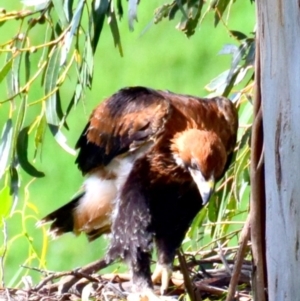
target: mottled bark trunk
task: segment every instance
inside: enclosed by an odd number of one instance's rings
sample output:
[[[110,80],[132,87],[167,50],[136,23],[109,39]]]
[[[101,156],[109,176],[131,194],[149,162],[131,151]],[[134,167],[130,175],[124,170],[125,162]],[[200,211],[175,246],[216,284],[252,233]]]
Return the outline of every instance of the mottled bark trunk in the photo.
[[[266,247],[269,300],[300,300],[300,169],[300,0],[266,0],[257,2],[258,8],[258,32],[260,43],[260,55],[261,71],[260,88],[262,101],[265,161],[266,205]]]

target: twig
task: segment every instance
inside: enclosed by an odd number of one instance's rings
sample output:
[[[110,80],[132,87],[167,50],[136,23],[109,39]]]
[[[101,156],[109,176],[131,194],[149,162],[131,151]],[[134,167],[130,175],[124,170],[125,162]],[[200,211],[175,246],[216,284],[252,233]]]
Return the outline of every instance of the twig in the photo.
[[[91,263],[86,266],[74,271],[61,272],[52,274],[47,277],[40,282],[35,288],[36,291],[40,290],[46,283],[54,279],[60,278],[65,276],[69,276],[69,278],[64,282],[63,286],[63,291],[65,292],[81,278],[85,278],[90,280],[94,282],[96,281],[98,282],[97,278],[90,276],[92,274],[108,266],[111,262],[107,262],[103,259],[101,259]],[[59,283],[55,283],[48,288],[50,292],[51,291],[60,288],[58,287],[62,285]]]
[[[231,270],[227,261],[223,253],[222,247],[220,243],[221,242],[217,242],[219,249],[219,255],[222,262],[229,275],[232,275],[232,270]]]
[[[237,253],[237,256],[229,286],[226,301],[230,301],[233,300],[238,282],[239,280],[245,254],[247,247],[250,234],[250,214],[247,218],[246,222],[241,233],[239,247],[239,249]]]
[[[177,254],[179,260],[181,271],[183,275],[185,286],[191,300],[194,301],[202,301],[202,299],[199,291],[193,284],[189,276],[187,265],[185,259],[184,255],[183,257],[180,250],[179,251],[178,249]]]

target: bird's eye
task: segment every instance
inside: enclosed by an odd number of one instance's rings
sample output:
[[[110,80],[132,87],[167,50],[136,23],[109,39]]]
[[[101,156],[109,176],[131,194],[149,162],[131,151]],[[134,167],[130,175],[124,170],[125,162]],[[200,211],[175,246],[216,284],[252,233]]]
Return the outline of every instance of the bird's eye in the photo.
[[[198,164],[197,163],[192,161],[191,164],[191,166],[190,167],[195,170],[199,169],[198,166]]]

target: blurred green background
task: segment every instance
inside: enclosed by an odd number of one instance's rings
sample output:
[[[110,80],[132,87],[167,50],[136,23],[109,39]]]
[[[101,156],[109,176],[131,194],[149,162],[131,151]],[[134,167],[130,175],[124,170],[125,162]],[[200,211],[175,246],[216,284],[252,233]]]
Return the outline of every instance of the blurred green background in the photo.
[[[143,85],[158,89],[166,89],[176,92],[204,96],[209,93],[203,88],[216,76],[230,67],[231,57],[217,54],[226,43],[238,44],[230,35],[224,24],[220,23],[216,29],[213,25],[213,13],[208,14],[194,36],[188,39],[183,33],[175,29],[176,21],[165,20],[157,25],[153,25],[153,11],[163,2],[155,0],[141,2],[138,9],[138,22],[133,33],[129,31],[126,14],[119,24],[124,55],[122,58],[114,45],[109,28],[105,24],[96,53],[93,86],[91,91],[86,91],[86,97],[72,111],[67,121],[70,131],[64,130],[69,145],[73,148],[93,108],[102,100],[124,86]],[[8,247],[6,255],[4,279],[7,285],[14,285],[24,270],[18,267],[22,264],[58,271],[78,267],[105,256],[106,238],[101,238],[90,244],[83,235],[77,238],[71,234],[67,234],[53,241],[48,239],[45,233],[48,227],[36,228],[35,223],[46,214],[64,204],[74,196],[83,182],[83,177],[74,163],[75,158],[61,148],[54,140],[47,129],[43,148],[34,164],[47,175],[43,178],[34,180],[22,172],[22,183],[17,209],[26,206],[26,220],[22,215],[21,210],[6,220]],[[239,30],[248,35],[253,31],[255,23],[255,7],[247,0],[240,0],[234,3],[226,26],[231,30]],[[70,99],[71,92],[74,88],[74,74],[70,73],[67,81],[62,90],[62,102],[65,109]],[[1,27],[1,42],[15,35],[19,24],[6,24]],[[0,5],[8,10],[22,8],[21,2],[1,0]],[[0,107],[0,128],[8,117],[8,102]],[[37,84],[30,96],[32,101],[41,97],[42,91]],[[25,124],[31,124],[37,111],[31,107]],[[4,100],[7,96],[5,84],[0,85],[0,97]],[[41,276],[36,272],[29,272],[36,282]],[[37,39],[44,34],[42,29],[35,32]],[[0,240],[3,246],[5,236],[1,232]],[[5,58],[0,53],[0,63],[3,64]],[[33,151],[29,150],[29,157],[33,159]],[[35,69],[34,60],[31,67]]]

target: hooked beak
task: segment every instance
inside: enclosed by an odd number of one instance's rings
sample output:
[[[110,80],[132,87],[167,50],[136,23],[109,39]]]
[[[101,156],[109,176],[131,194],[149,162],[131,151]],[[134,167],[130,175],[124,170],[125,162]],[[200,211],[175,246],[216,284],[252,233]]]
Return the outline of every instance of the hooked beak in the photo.
[[[207,180],[205,179],[202,174],[201,171],[195,169],[191,169],[191,167],[189,170],[191,175],[199,190],[202,200],[202,204],[204,205],[209,201],[210,197],[214,190],[215,182],[213,175],[209,180]]]

